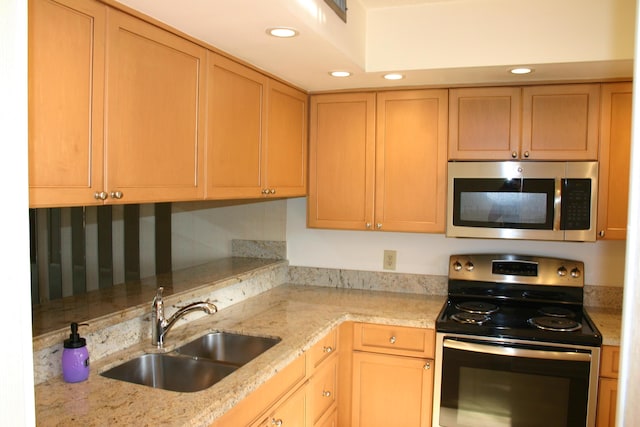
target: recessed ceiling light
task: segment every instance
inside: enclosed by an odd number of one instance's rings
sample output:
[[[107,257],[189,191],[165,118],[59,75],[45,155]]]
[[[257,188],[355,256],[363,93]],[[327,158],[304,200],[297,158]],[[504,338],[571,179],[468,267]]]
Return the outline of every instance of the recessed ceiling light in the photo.
[[[298,35],[298,31],[292,28],[282,27],[273,27],[275,28],[271,28],[267,29],[267,34],[268,34],[275,37],[284,38],[289,38],[294,37]]]
[[[400,80],[404,78],[404,76],[403,74],[395,73],[388,73],[390,74],[385,74],[383,77],[388,80]]]
[[[533,69],[526,67],[516,67],[518,68],[513,68],[509,70],[512,74],[528,74],[534,71],[533,70]]]
[[[330,75],[334,77],[347,77],[351,76],[351,72],[345,71],[334,71],[330,72]]]

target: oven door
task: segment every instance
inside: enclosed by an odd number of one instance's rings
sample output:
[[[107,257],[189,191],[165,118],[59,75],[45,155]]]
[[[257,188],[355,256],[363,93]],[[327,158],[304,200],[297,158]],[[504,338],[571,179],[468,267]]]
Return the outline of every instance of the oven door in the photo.
[[[461,426],[516,426],[539,427],[595,426],[595,418],[599,348],[546,344],[515,340],[501,340],[467,336],[438,334],[436,361],[439,367],[435,380],[433,426]]]

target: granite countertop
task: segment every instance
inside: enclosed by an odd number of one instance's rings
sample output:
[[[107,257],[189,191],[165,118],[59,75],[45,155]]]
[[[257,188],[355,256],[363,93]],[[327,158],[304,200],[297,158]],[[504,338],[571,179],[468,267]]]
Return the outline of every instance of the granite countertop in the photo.
[[[318,341],[332,329],[347,320],[428,328],[433,328],[445,297],[307,286],[282,285],[254,297],[221,310],[213,316],[204,317],[172,330],[167,336],[167,350],[213,330],[222,330],[248,334],[280,337],[283,341],[208,389],[193,393],[177,393],[105,378],[99,373],[152,349],[148,343],[136,345],[92,363],[89,379],[83,383],[67,384],[59,376],[36,386],[36,417],[38,426],[61,425],[181,425],[207,426]]]
[[[167,351],[210,331],[221,330],[256,335],[281,337],[281,342],[218,383],[203,391],[192,393],[177,393],[105,378],[99,373],[145,352],[155,350],[147,343],[138,344],[92,363],[89,380],[81,383],[67,384],[57,377],[36,386],[36,416],[38,426],[61,425],[182,425],[205,426],[210,424],[309,348],[335,327],[347,320],[427,328],[431,329],[446,297],[376,291],[371,291],[285,284],[223,309],[214,315],[201,318],[172,330],[167,339]],[[620,345],[620,311],[590,307],[586,309],[603,335],[605,345]]]

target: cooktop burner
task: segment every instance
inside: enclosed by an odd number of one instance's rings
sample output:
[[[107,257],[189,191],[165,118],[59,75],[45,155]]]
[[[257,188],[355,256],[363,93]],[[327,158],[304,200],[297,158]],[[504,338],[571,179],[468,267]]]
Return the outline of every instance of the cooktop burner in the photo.
[[[552,306],[545,306],[547,307],[542,307],[539,311],[543,316],[547,316],[563,318],[571,318],[575,317],[575,312],[569,309],[564,307]]]
[[[451,319],[459,323],[476,324],[481,325],[491,319],[488,315],[482,313],[460,312],[452,315]]]
[[[497,305],[491,303],[480,301],[464,301],[456,304],[455,306],[457,309],[467,313],[487,315],[497,312],[499,309]]]
[[[575,331],[581,329],[582,325],[576,321],[572,319],[560,317],[546,316],[536,317],[529,319],[529,323],[537,328],[545,330],[556,331],[564,331],[568,332]]]

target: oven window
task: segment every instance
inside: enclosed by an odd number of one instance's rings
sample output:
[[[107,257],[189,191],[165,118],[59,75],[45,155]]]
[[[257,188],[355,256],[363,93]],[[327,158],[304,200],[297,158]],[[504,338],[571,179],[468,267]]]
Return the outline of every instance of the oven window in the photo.
[[[555,183],[554,179],[496,179],[460,178],[454,180],[454,201],[453,224],[458,226],[528,229],[553,229],[553,222]]]
[[[590,362],[558,360],[546,359],[508,356],[467,351],[458,349],[444,348],[439,420],[441,426],[455,427],[468,426],[478,427],[489,426],[560,427],[586,425]]]

